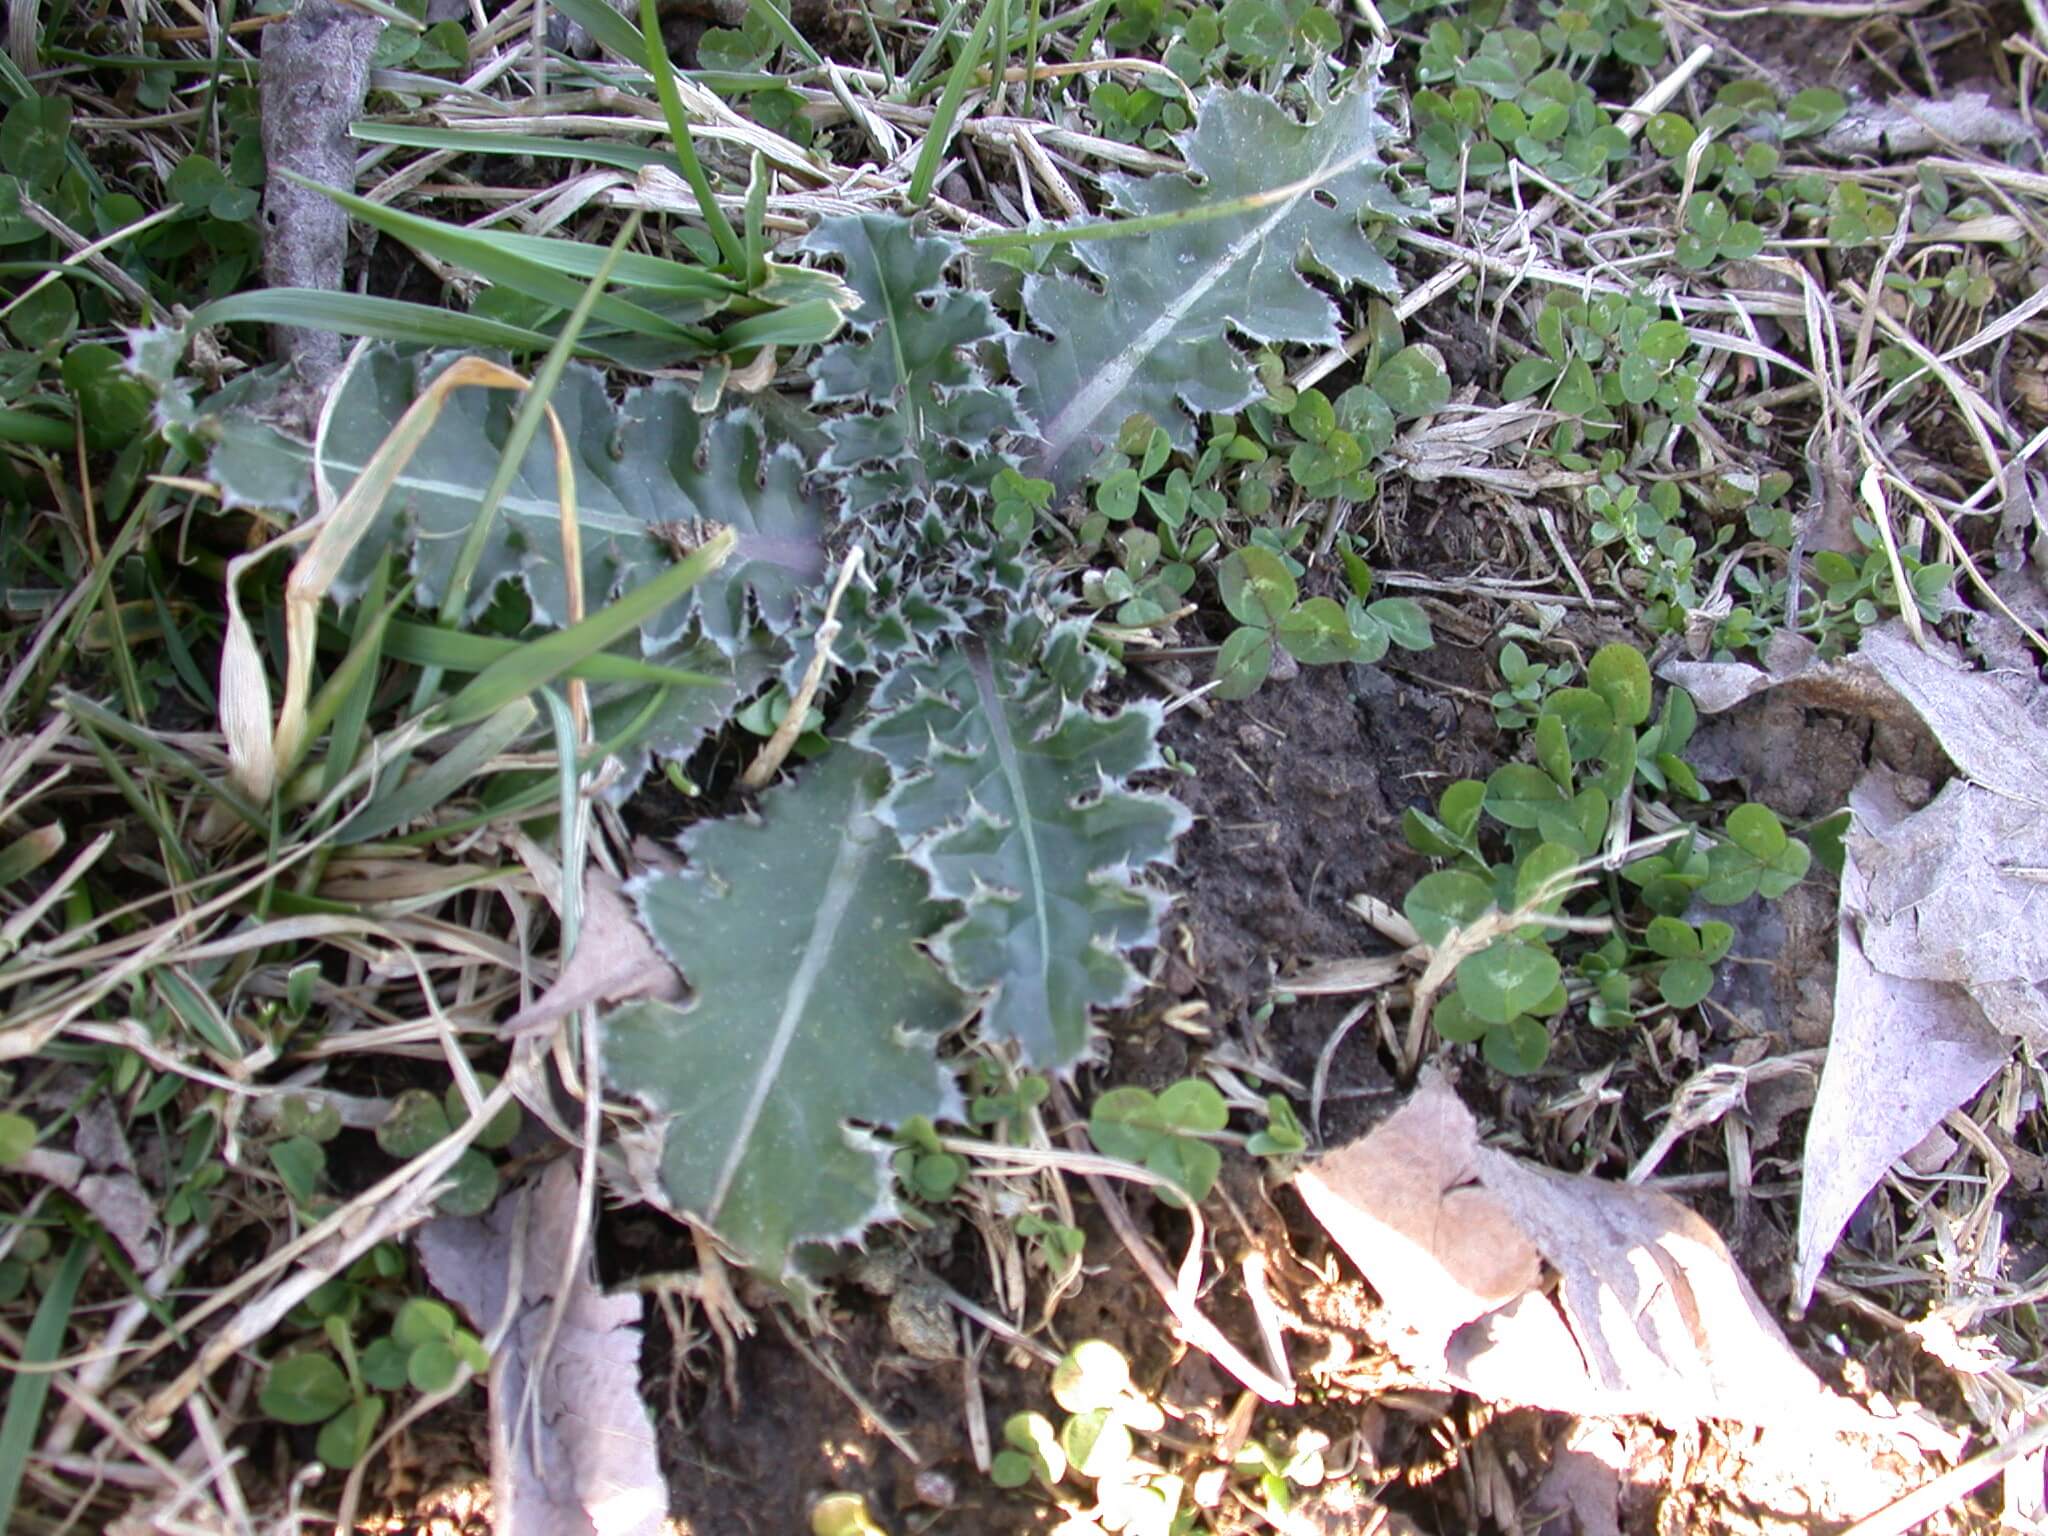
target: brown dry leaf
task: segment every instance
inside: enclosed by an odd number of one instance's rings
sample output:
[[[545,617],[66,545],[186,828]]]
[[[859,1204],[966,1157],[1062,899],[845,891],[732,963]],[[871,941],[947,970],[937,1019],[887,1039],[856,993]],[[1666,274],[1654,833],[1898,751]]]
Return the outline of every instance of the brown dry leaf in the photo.
[[[158,1218],[158,1201],[131,1172],[92,1173],[84,1157],[37,1146],[12,1166],[14,1170],[46,1180],[76,1199],[117,1241],[140,1272],[151,1273],[162,1261],[165,1240]]]
[[[1763,667],[1741,662],[1717,662],[1674,659],[1658,668],[1661,678],[1686,690],[1702,714],[1720,714],[1766,691],[1779,690],[1800,705],[1894,721],[1912,719],[1910,711],[1860,654],[1824,661],[1811,641],[1780,631],[1769,640]]]
[[[2001,147],[2026,141],[2032,132],[2024,118],[1994,103],[1983,91],[1959,91],[1941,100],[1897,95],[1884,102],[1857,101],[1846,114],[1816,140],[1813,147],[1834,158],[1868,155],[1903,157],[1952,150],[1955,145]]]
[[[418,1245],[430,1282],[484,1333],[498,1325],[505,1312],[522,1202],[526,1205],[516,1318],[494,1355],[489,1385],[494,1527],[499,1536],[660,1536],[668,1504],[652,1423],[640,1395],[640,1297],[602,1293],[587,1255],[580,1265],[558,1332],[548,1341],[553,1295],[575,1227],[579,1197],[576,1170],[570,1161],[551,1163],[537,1184],[505,1196],[482,1218],[440,1218],[420,1230]]]
[[[120,1245],[140,1272],[148,1275],[162,1262],[166,1238],[160,1217],[161,1200],[144,1185],[119,1116],[108,1099],[99,1096],[78,1110],[69,1154],[47,1144],[33,1148],[14,1168],[60,1188],[87,1210]],[[77,1090],[68,1072],[50,1081],[40,1102],[67,1107]]]
[[[1775,650],[1764,667],[1676,662],[1661,669],[1711,713],[1773,688],[1803,704],[1913,723],[1929,733],[1961,774],[1917,812],[1901,802],[1887,773],[1868,773],[1850,796],[1854,819],[1842,883],[1834,1022],[1805,1144],[1794,1298],[1803,1307],[1849,1217],[1889,1168],[1978,1090],[2008,1058],[2014,1038],[2048,1049],[2048,780],[2048,695],[2026,674],[1978,671],[1937,639],[1919,645],[1897,622],[1867,631],[1855,656],[1823,663],[1795,647]]]
[[[1428,1073],[1407,1103],[1372,1134],[1311,1164],[1295,1181],[1311,1210],[1378,1292],[1400,1333],[1393,1346],[1407,1363],[1491,1400],[1592,1416],[1643,1414],[1675,1426],[1710,1417],[1798,1429],[1870,1429],[1872,1420],[1827,1390],[1791,1350],[1708,1223],[1668,1196],[1638,1187],[1558,1173],[1482,1146],[1471,1114],[1443,1080]]]
[[[2048,1047],[2048,792],[2039,767],[2048,757],[2048,699],[2030,682],[1970,670],[1945,646],[1916,647],[1895,625],[1865,634],[1861,656],[1876,677],[1912,710],[1963,774],[1917,812],[1900,802],[1887,775],[1871,773],[1851,796],[1855,819],[1843,878],[1834,1029],[1807,1133],[1794,1291],[1803,1306],[1845,1224],[1885,1171],[1978,1090],[2009,1057],[2013,1039]]]
[[[594,864],[586,869],[584,884],[584,914],[576,948],[556,979],[543,994],[504,1023],[508,1035],[545,1029],[574,1011],[601,1002],[619,1002],[644,996],[672,1002],[684,996],[683,979],[645,931],[615,878]]]
[[[1975,671],[1948,646],[1932,641],[1927,647],[1916,646],[1897,623],[1865,633],[1859,654],[1885,684],[1909,705],[1964,776],[1987,789],[2048,810],[2048,782],[2042,778],[2043,750],[2048,748],[2048,696],[2032,678]]]

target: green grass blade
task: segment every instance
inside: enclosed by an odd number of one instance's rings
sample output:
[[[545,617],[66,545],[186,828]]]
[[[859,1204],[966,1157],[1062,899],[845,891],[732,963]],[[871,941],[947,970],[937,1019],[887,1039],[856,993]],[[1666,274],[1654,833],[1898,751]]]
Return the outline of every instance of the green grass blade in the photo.
[[[721,253],[728,270],[737,275],[745,271],[744,253],[740,240],[718,202],[696,153],[688,119],[662,35],[654,0],[640,0],[643,61],[652,76],[671,133],[678,166],[697,201],[703,217]]]
[[[388,842],[402,846],[422,845],[497,822],[556,814],[553,774],[529,773],[520,777],[528,781],[522,788],[473,814],[391,838]],[[581,757],[577,771],[579,776],[593,770],[608,757],[623,757],[657,723],[668,696],[667,689],[651,690],[642,706],[613,736],[603,739]]]
[[[529,235],[503,230],[475,230],[435,220],[325,188],[353,214],[413,244],[413,238],[445,237],[445,243],[431,253],[453,261],[466,262],[465,250],[472,245],[487,246],[578,282],[592,279],[607,256],[604,247],[571,239]],[[613,264],[610,287],[620,292],[635,290],[669,299],[702,301],[715,304],[746,291],[743,285],[704,266],[624,249]],[[409,137],[451,137],[467,140],[466,148],[501,135],[457,134],[448,130],[395,130]],[[638,169],[647,164],[667,164],[669,158],[653,151],[638,151],[645,159],[627,169]]]
[[[0,848],[0,889],[7,886],[40,868],[61,852],[66,839],[63,826],[52,823],[27,832]]]
[[[0,442],[18,445],[56,449],[67,449],[74,445],[75,429],[70,423],[13,407],[0,407]]]
[[[1041,31],[1040,0],[1028,0],[1028,5],[1023,52],[1024,73],[1021,115],[1031,115],[1036,85],[1036,74],[1040,60]]]
[[[531,700],[519,696],[490,713],[459,742],[415,777],[386,789],[336,831],[336,842],[347,845],[372,840],[428,815],[479,777],[483,768],[531,726],[538,712]]]
[[[493,231],[469,230],[398,210],[285,172],[290,179],[324,194],[354,216],[427,255],[461,267],[537,301],[571,310],[583,296],[589,277],[573,269],[592,253],[574,242]],[[710,340],[704,332],[682,325],[640,304],[605,293],[595,301],[594,313],[610,324],[632,333],[703,345]],[[683,275],[692,269],[650,257],[646,260]],[[723,293],[711,300],[711,309],[723,303]]]
[[[4,1416],[0,1416],[0,1530],[14,1530],[12,1517],[39,1421],[53,1380],[51,1372],[37,1368],[59,1359],[76,1295],[92,1249],[84,1239],[75,1239],[41,1299],[21,1348],[21,1364],[29,1368],[15,1373],[9,1386]]]
[[[584,326],[604,301],[604,291],[617,261],[639,229],[641,215],[636,211],[625,221],[599,265],[580,292],[562,330],[531,387],[524,392],[493,475],[454,566],[439,614],[442,623],[452,628],[462,619],[474,573],[488,542],[501,504],[519,471]],[[566,501],[570,487],[559,486],[556,493]]]
[[[495,320],[404,301],[314,289],[264,288],[233,295],[203,305],[191,316],[191,328],[236,323],[265,323],[329,330],[345,335],[453,348],[494,348],[517,353],[542,352],[552,343],[548,335]]]
[[[1015,41],[1010,31],[1010,15],[1009,0],[989,0],[995,11],[989,55],[988,72],[991,97],[1000,112],[1006,87],[1001,77],[1009,52]]]
[[[913,211],[920,210],[929,199],[941,164],[952,140],[954,127],[970,82],[988,43],[998,7],[998,0],[984,0],[974,31],[950,72],[916,161],[905,201]]]
[[[841,305],[820,298],[789,305],[730,324],[720,335],[720,345],[731,352],[762,346],[802,346],[818,344],[835,336],[843,324],[845,313]]]
[[[397,620],[386,626],[383,651],[390,659],[437,667],[446,671],[475,674],[522,649],[525,642]],[[573,666],[565,675],[593,683],[617,683],[691,687],[717,686],[728,680],[711,675],[662,665],[631,656],[599,651]]]
[[[552,8],[576,22],[597,42],[620,60],[644,69],[647,62],[646,43],[639,29],[604,0],[551,0]]]
[[[651,166],[669,167],[673,157],[661,151],[637,146],[575,138],[561,138],[413,125],[360,122],[351,126],[351,136],[359,141],[414,148],[488,155],[511,155],[582,161],[634,174]]]
[[[411,595],[414,583],[408,580],[395,597],[387,598],[391,557],[388,550],[378,563],[358,604],[356,633],[349,649],[308,707],[301,751],[333,727],[322,775],[322,795],[331,794],[355,759],[376,684],[376,663],[382,657],[384,633],[391,619]],[[280,777],[287,777],[297,764],[280,767]]]
[[[900,93],[903,100],[915,102],[926,76],[934,65],[961,12],[965,8],[966,0],[950,0],[947,8],[920,52],[902,78]]]
[[[737,544],[736,534],[728,527],[664,573],[576,625],[533,640],[486,669],[441,707],[436,724],[457,725],[477,720],[563,675],[573,666],[613,644],[688,592],[695,584],[723,564]]]
[[[150,598],[158,616],[159,636],[173,669],[193,700],[207,716],[217,714],[218,701],[212,684],[200,670],[192,654],[183,626],[179,622],[171,604],[152,572],[149,577]]]
[[[751,289],[760,289],[767,281],[767,241],[765,223],[768,191],[771,177],[764,157],[756,150],[751,157],[749,180],[744,213],[745,280]]]
[[[814,69],[822,69],[826,66],[823,58],[797,28],[783,10],[771,0],[748,0],[750,12],[764,22],[785,46]]]
[[[116,781],[133,786],[133,781],[98,741],[101,735],[114,738],[220,801],[257,831],[268,832],[269,822],[265,813],[228,784],[211,779],[197,765],[150,732],[81,695],[67,692],[59,701],[60,707],[91,734]],[[154,810],[145,813],[154,819]]]
[[[226,1061],[239,1061],[246,1055],[245,1048],[211,998],[176,966],[161,966],[151,974],[152,983],[166,1005],[184,1026]]]

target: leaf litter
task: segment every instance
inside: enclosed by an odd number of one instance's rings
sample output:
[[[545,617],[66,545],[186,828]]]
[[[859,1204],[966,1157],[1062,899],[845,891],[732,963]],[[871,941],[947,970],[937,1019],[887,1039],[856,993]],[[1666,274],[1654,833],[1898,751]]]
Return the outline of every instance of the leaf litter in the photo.
[[[1388,1308],[1397,1351],[1408,1363],[1490,1400],[1591,1416],[1645,1414],[1671,1426],[1722,1417],[1759,1425],[1868,1429],[1868,1415],[1826,1389],[1792,1350],[1712,1229],[1686,1206],[1657,1191],[1548,1169],[1482,1145],[1473,1116],[1441,1076],[1428,1071],[1404,1105],[1368,1135],[1317,1160],[1296,1176],[1296,1187],[1333,1240],[1359,1267]]]
[[[1959,773],[1932,799],[1917,807],[1901,797],[1907,786],[1889,769],[1874,767],[1853,790],[1839,911],[1834,1027],[1806,1137],[1793,1298],[1802,1307],[1811,1297],[1827,1258],[1859,1205],[1889,1169],[1983,1087],[2020,1044],[2037,1053],[2048,1037],[2048,795],[2039,768],[2048,758],[2048,692],[2030,679],[1977,671],[1938,638],[1916,645],[1900,624],[1867,630],[1857,653],[1834,662],[1782,651],[1760,668],[1738,663],[1674,663],[1664,673],[1694,691],[1703,710],[1726,709],[1768,690],[1784,689],[1803,703],[1890,720],[1911,719],[1931,737]]]
[[[572,1162],[557,1158],[532,1184],[508,1192],[482,1217],[441,1217],[421,1228],[416,1241],[431,1284],[466,1313],[479,1333],[503,1339],[494,1351],[489,1394],[493,1530],[500,1536],[657,1536],[666,1526],[667,1500],[652,1419],[640,1396],[641,1296],[606,1292],[598,1286],[594,1262],[587,1254],[575,1261],[567,1294],[556,1293],[584,1197]]]

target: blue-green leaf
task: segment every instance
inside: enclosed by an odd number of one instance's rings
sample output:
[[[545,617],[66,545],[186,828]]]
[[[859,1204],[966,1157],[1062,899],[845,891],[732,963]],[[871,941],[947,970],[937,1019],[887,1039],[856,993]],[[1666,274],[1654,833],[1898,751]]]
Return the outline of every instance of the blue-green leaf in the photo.
[[[760,819],[705,822],[684,837],[685,871],[648,878],[637,891],[642,922],[692,986],[689,1003],[640,1002],[614,1012],[602,1031],[605,1073],[613,1091],[639,1098],[655,1116],[663,1191],[675,1208],[711,1227],[759,1272],[786,1285],[797,1283],[790,1256],[796,1243],[852,1240],[870,1222],[893,1214],[887,1144],[854,1124],[890,1126],[917,1115],[959,1118],[958,1094],[937,1060],[936,1038],[965,1020],[974,1000],[943,975],[921,946],[944,919],[877,812],[888,774],[867,755],[840,744],[802,776],[765,794]]]
[[[1379,150],[1391,130],[1376,111],[1377,84],[1361,81],[1305,125],[1268,97],[1250,89],[1209,91],[1199,105],[1197,128],[1179,144],[1193,176],[1106,177],[1117,213],[1151,221],[1124,237],[1075,241],[1073,249],[1099,281],[1035,275],[1024,282],[1025,311],[1041,334],[1019,334],[1009,346],[1026,408],[1039,421],[1042,443],[1037,473],[1071,484],[1125,417],[1142,412],[1164,427],[1176,447],[1194,447],[1193,413],[1237,410],[1257,396],[1258,383],[1230,335],[1325,346],[1340,340],[1334,307],[1297,269],[1306,260],[1340,284],[1359,283],[1391,294],[1398,281],[1360,223],[1365,214],[1404,220],[1410,213],[1385,185]]]
[[[1139,884],[1139,871],[1168,857],[1189,816],[1171,797],[1124,788],[1127,778],[1157,765],[1158,706],[1130,703],[1113,715],[1097,715],[1084,703],[1105,668],[1077,622],[1048,629],[1034,619],[1018,618],[994,642],[965,641],[934,660],[901,665],[877,691],[874,716],[854,741],[888,761],[896,781],[877,814],[896,832],[913,862],[931,874],[935,895],[964,904],[964,915],[935,938],[931,947],[958,986],[988,994],[981,1025],[988,1038],[1018,1043],[1028,1064],[1065,1070],[1088,1050],[1091,1008],[1114,1006],[1135,994],[1141,981],[1123,951],[1153,941],[1165,898]]]

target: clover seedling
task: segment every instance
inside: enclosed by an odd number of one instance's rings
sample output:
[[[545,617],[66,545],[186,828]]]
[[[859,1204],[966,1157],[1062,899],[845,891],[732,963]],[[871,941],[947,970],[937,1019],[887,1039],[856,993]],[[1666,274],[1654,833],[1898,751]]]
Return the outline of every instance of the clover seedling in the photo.
[[[1803,843],[1789,837],[1775,813],[1760,804],[1748,803],[1731,810],[1724,828],[1724,841],[1709,851],[1709,878],[1700,893],[1703,899],[1716,905],[1734,905],[1757,893],[1771,899],[1781,896],[1804,877],[1811,862],[1811,850]]]
[[[1182,1481],[1139,1459],[1136,1434],[1155,1434],[1164,1428],[1165,1416],[1158,1404],[1135,1389],[1125,1355],[1106,1341],[1091,1339],[1076,1344],[1056,1365],[1052,1381],[1053,1398],[1066,1416],[1057,1428],[1042,1414],[1030,1411],[1014,1414],[1004,1425],[1005,1448],[994,1456],[990,1475],[999,1487],[1020,1488],[1034,1481],[1057,1497],[1062,1483],[1070,1477],[1095,1483],[1093,1517],[1104,1529],[1165,1533],[1181,1502]]]
[[[365,1453],[387,1406],[385,1395],[409,1388],[428,1395],[450,1389],[464,1366],[479,1374],[489,1370],[489,1356],[476,1336],[458,1325],[454,1312],[442,1302],[414,1296],[400,1302],[389,1330],[357,1353],[355,1323],[372,1310],[390,1306],[390,1282],[406,1274],[405,1256],[394,1244],[378,1244],[343,1273],[317,1287],[293,1313],[292,1320],[316,1326],[332,1354],[309,1348],[274,1363],[259,1395],[259,1405],[268,1417],[288,1425],[322,1425],[315,1452],[329,1468],[352,1467]]]
[[[1090,1138],[1103,1154],[1143,1164],[1198,1202],[1207,1196],[1221,1168],[1221,1153],[1202,1136],[1224,1130],[1229,1115],[1225,1101],[1214,1085],[1202,1079],[1185,1079],[1156,1094],[1136,1086],[1115,1087],[1097,1098],[1091,1107]],[[1172,1188],[1158,1191],[1169,1204],[1181,1204],[1181,1196]]]
[[[1080,1229],[1027,1212],[1017,1218],[1014,1229],[1019,1237],[1033,1242],[1047,1267],[1055,1273],[1062,1273],[1082,1254],[1085,1244],[1085,1235]]]
[[[1345,558],[1354,593],[1348,608],[1325,596],[1300,600],[1297,580],[1282,556],[1257,542],[1227,555],[1219,570],[1219,585],[1225,608],[1242,625],[1225,640],[1217,661],[1218,698],[1247,698],[1269,674],[1276,645],[1302,663],[1372,662],[1384,655],[1390,642],[1412,650],[1425,650],[1434,642],[1425,614],[1411,599],[1388,599],[1367,603],[1372,584],[1369,567],[1352,555]]]
[[[1684,207],[1683,228],[1675,247],[1679,264],[1691,270],[1704,270],[1723,260],[1750,260],[1761,252],[1765,233],[1756,222],[1733,217],[1724,199],[1713,193],[1700,192],[1690,197]]]
[[[1290,1102],[1282,1094],[1274,1093],[1267,1096],[1268,1124],[1247,1139],[1246,1149],[1254,1155],[1277,1159],[1298,1156],[1306,1150],[1307,1143],[1306,1134]]]
[[[459,1326],[451,1309],[441,1302],[415,1297],[403,1303],[387,1336],[373,1342],[362,1354],[363,1374],[372,1386],[394,1391],[407,1383],[422,1394],[440,1392],[452,1385],[463,1365],[480,1374],[489,1370],[489,1357],[476,1336]]]
[[[995,1455],[991,1465],[991,1478],[999,1487],[1012,1488],[1022,1487],[1035,1477],[1049,1489],[1063,1480],[1067,1470],[1067,1458],[1054,1427],[1044,1415],[1028,1411],[1012,1415],[1005,1423],[1003,1432],[1006,1448]]]
[[[1045,1101],[1050,1093],[1050,1081],[1040,1074],[1019,1073],[1013,1087],[1004,1088],[1005,1074],[1000,1063],[984,1057],[977,1062],[975,1069],[977,1092],[969,1104],[969,1121],[976,1126],[1006,1126],[1013,1130],[1020,1130],[1030,1112]]]
[[[379,1146],[391,1156],[403,1159],[418,1158],[468,1120],[468,1109],[458,1087],[452,1082],[440,1098],[422,1089],[408,1090],[397,1096],[386,1119],[375,1130]],[[522,1120],[520,1108],[515,1102],[502,1108],[455,1160],[446,1174],[452,1186],[439,1197],[438,1209],[448,1215],[481,1215],[496,1198],[497,1170],[482,1152],[504,1148],[516,1136]],[[495,1077],[478,1074],[479,1091],[489,1093],[497,1086]]]
[[[1503,647],[1497,662],[1504,686],[1490,700],[1497,725],[1504,729],[1516,729],[1532,723],[1545,693],[1568,682],[1573,670],[1570,662],[1562,661],[1546,666],[1530,659],[1518,642],[1510,641]]]
[[[1597,881],[1590,872],[1605,853],[1611,811],[1627,794],[1706,798],[1683,754],[1698,716],[1689,695],[1671,688],[1653,724],[1653,683],[1646,660],[1634,646],[1606,645],[1589,660],[1585,684],[1540,692],[1534,666],[1519,654],[1503,658],[1503,674],[1520,682],[1526,696],[1495,702],[1527,723],[1531,761],[1504,762],[1483,784],[1464,780],[1445,789],[1433,814],[1413,808],[1404,813],[1404,831],[1412,847],[1451,864],[1422,878],[1409,890],[1402,909],[1423,943],[1440,949],[1493,913],[1525,914],[1527,919],[1456,962],[1452,986],[1437,1001],[1429,1018],[1443,1041],[1478,1043],[1488,1063],[1509,1074],[1533,1071],[1548,1055],[1551,1024],[1580,998],[1590,1023],[1611,1028],[1631,1022],[1652,981],[1662,1006],[1689,1009],[1705,999],[1734,938],[1730,924],[1686,917],[1695,899],[1728,905],[1758,893],[1775,898],[1804,876],[1812,855],[1765,806],[1750,804],[1732,810],[1720,838],[1709,843],[1695,830],[1621,866],[1620,881]],[[1596,894],[1570,916],[1600,918],[1617,925],[1593,944],[1543,919],[1566,912],[1574,895],[1590,887]],[[1495,863],[1492,840],[1480,837],[1482,817],[1500,826],[1508,857]],[[1557,946],[1564,946],[1578,982],[1568,993]],[[1622,882],[1633,889],[1646,917],[1621,900]],[[1507,926],[1495,915],[1487,935]],[[1835,835],[1833,819],[1814,830]]]
[[[1297,1489],[1319,1487],[1326,1479],[1325,1453],[1331,1445],[1328,1436],[1315,1429],[1299,1430],[1285,1450],[1277,1450],[1263,1440],[1251,1440],[1238,1453],[1233,1463],[1237,1469],[1256,1473],[1266,1505],[1284,1515],[1292,1510]]]
[[[919,1199],[931,1203],[943,1202],[953,1194],[967,1170],[965,1160],[956,1154],[945,1151],[930,1120],[916,1115],[899,1127],[897,1135],[899,1149],[893,1156],[892,1165],[899,1180]]]

